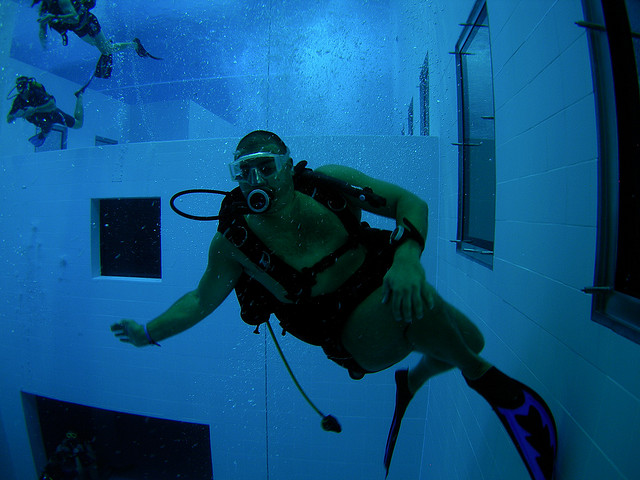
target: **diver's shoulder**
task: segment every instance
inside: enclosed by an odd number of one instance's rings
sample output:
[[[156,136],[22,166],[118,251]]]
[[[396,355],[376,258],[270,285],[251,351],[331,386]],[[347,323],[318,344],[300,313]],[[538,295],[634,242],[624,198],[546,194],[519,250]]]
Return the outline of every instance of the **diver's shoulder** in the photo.
[[[326,174],[330,174],[332,172],[355,171],[355,169],[343,165],[335,164],[324,164],[314,169],[314,171]]]
[[[318,168],[316,171],[321,173],[338,179],[353,185],[362,185],[369,184],[374,179],[361,171],[354,168],[341,165],[334,165],[330,164]]]
[[[354,176],[362,175],[363,173],[353,168],[342,165],[332,164],[327,164],[319,167],[315,169],[316,172],[331,176],[338,178],[345,179],[351,178]]]

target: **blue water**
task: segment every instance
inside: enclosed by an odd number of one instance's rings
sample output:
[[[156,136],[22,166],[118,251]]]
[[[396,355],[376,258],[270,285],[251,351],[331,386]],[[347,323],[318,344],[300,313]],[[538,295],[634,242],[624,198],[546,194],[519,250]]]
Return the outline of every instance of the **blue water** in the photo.
[[[93,78],[83,97],[84,127],[67,131],[65,150],[61,152],[55,130],[35,155],[27,140],[35,128],[21,119],[1,128],[5,155],[5,222],[17,230],[3,246],[9,281],[5,289],[7,326],[2,343],[15,346],[11,370],[3,369],[3,405],[0,426],[2,451],[0,465],[6,478],[30,478],[42,470],[69,429],[77,432],[81,440],[94,446],[100,478],[120,479],[291,478],[383,478],[382,456],[393,405],[392,371],[355,383],[319,350],[287,336],[279,340],[305,391],[321,409],[338,417],[344,430],[340,435],[322,431],[319,418],[297,392],[263,327],[260,337],[240,321],[237,304],[232,297],[206,322],[164,343],[162,349],[138,349],[116,342],[108,326],[126,316],[146,323],[197,283],[206,262],[206,251],[216,225],[187,221],[169,210],[169,196],[188,187],[232,189],[226,167],[239,137],[256,128],[275,130],[291,147],[295,161],[307,159],[314,168],[324,163],[343,163],[378,176],[396,175],[396,181],[437,203],[437,191],[428,189],[411,167],[380,161],[398,155],[416,161],[423,176],[433,176],[437,170],[438,139],[400,137],[407,130],[405,110],[398,110],[398,27],[396,7],[389,1],[345,2],[273,1],[99,2],[93,10],[106,36],[117,43],[139,38],[147,51],[163,60],[139,57],[131,47],[114,54],[111,78]],[[56,32],[49,31],[46,51],[37,39],[37,9],[26,2],[6,2],[1,5],[6,25],[4,84],[8,92],[18,74],[36,78],[66,113],[73,114],[76,103],[73,93],[91,77],[101,52],[70,32],[67,46]],[[106,276],[100,270],[100,199],[157,198],[161,199],[162,278]],[[394,467],[398,475],[418,476],[426,402],[421,401],[409,412]],[[196,200],[193,208],[216,209],[220,200]]]
[[[112,77],[93,79],[83,98],[84,127],[65,132],[53,132],[38,151],[27,140],[37,129],[21,119],[0,126],[0,479],[35,479],[70,428],[94,445],[102,479],[341,480],[384,479],[382,460],[394,403],[393,368],[356,382],[319,350],[290,336],[277,337],[304,390],[323,412],[337,416],[344,430],[339,434],[322,431],[319,418],[296,390],[264,328],[257,334],[240,320],[238,304],[232,295],[206,320],[156,347],[134,348],[116,341],[108,327],[124,317],[147,323],[200,281],[216,224],[190,221],[174,213],[168,203],[173,194],[188,188],[232,189],[227,166],[240,137],[257,128],[275,131],[289,144],[294,161],[307,160],[312,168],[329,163],[345,164],[407,188],[429,203],[429,233],[422,261],[429,283],[477,324],[486,338],[485,356],[507,373],[534,387],[550,403],[560,430],[558,479],[638,478],[640,467],[632,439],[640,424],[640,383],[633,367],[640,359],[637,344],[593,321],[591,298],[581,290],[593,283],[598,244],[599,180],[602,142],[589,34],[575,24],[597,0],[488,1],[495,118],[495,249],[491,269],[460,254],[457,248],[459,189],[459,103],[454,48],[476,1],[378,0],[274,0],[98,1],[94,11],[106,36],[116,42],[140,41],[158,60],[139,57],[131,47],[114,55]],[[521,480],[529,477],[507,434],[486,402],[455,373],[436,376],[415,395],[404,421],[388,479],[462,479]],[[38,40],[37,11],[28,0],[0,0],[0,85],[8,94],[21,74],[42,82],[63,112],[74,113],[77,90],[91,77],[101,52],[70,33],[67,47],[53,31],[45,51]],[[120,199],[160,201],[160,278],[101,275],[100,201]],[[201,195],[184,204],[202,214],[216,213],[220,201]],[[635,31],[638,2],[627,1]],[[2,97],[2,112],[10,112],[11,100]],[[398,367],[412,365],[416,359],[409,356]],[[428,126],[431,137],[418,135]]]
[[[96,79],[89,89],[130,105],[175,101],[175,108],[189,99],[245,133],[259,125],[293,134],[400,134],[400,126],[392,124],[394,64],[393,57],[397,40],[390,1],[373,0],[364,2],[320,1],[234,1],[147,2],[134,0],[130,2],[98,2],[93,10],[106,36],[116,42],[128,42],[137,36],[148,51],[164,60],[141,59],[130,49],[116,55],[112,77],[108,80]],[[36,8],[20,5],[16,14],[16,27],[11,45],[11,57],[81,85],[92,74],[99,55],[96,49],[69,33],[69,46],[63,47],[59,34],[50,31],[47,51],[42,49],[37,39]]]

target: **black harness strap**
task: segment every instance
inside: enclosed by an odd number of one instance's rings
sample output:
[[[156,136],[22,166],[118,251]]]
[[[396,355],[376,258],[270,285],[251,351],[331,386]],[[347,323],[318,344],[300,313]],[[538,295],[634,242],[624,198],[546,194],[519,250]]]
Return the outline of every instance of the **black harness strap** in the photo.
[[[253,333],[258,333],[259,325],[269,320],[270,314],[275,313],[279,320],[284,334],[290,327],[294,336],[314,345],[320,345],[330,359],[347,369],[352,378],[360,380],[367,372],[351,356],[334,333],[325,330],[329,327],[339,327],[327,324],[334,321],[332,315],[318,306],[318,314],[322,317],[320,330],[317,324],[303,325],[292,323],[293,319],[300,319],[300,313],[295,309],[311,299],[311,291],[318,274],[331,266],[345,253],[361,244],[367,246],[368,264],[374,268],[386,270],[389,260],[379,249],[381,245],[388,245],[389,232],[372,229],[350,210],[347,200],[340,191],[340,181],[323,182],[322,177],[307,174],[312,171],[305,168],[306,162],[301,162],[294,169],[294,186],[296,190],[311,197],[326,207],[338,217],[349,235],[347,241],[336,250],[323,258],[314,265],[298,271],[281,259],[258,238],[247,225],[244,215],[250,212],[240,188],[233,189],[223,200],[219,215],[218,230],[253,263],[284,287],[292,304],[283,304],[260,283],[245,272],[240,277],[235,289],[241,309],[241,317],[246,324],[257,326]],[[341,288],[340,292],[328,296],[334,299],[331,305],[335,306],[336,296],[346,295],[344,309],[350,309],[349,302],[358,301],[349,294],[353,288],[368,291],[378,287],[380,275],[368,275],[369,271],[361,268]],[[369,189],[363,189],[362,193],[371,204],[384,205],[384,198],[377,196]],[[342,300],[338,300],[337,311],[341,308]]]
[[[294,178],[294,185],[297,191],[308,195],[332,211],[340,220],[348,234],[348,239],[342,246],[319,261],[314,265],[301,270],[297,270],[285,262],[256,235],[249,228],[243,215],[248,211],[244,208],[237,208],[244,202],[244,198],[239,188],[234,189],[225,199],[222,204],[218,229],[229,241],[246,255],[250,261],[275,280],[287,291],[286,297],[295,302],[309,297],[317,275],[331,266],[347,251],[357,247],[359,243],[360,222],[347,206],[347,201],[340,193],[327,191],[315,185],[310,177],[302,177],[297,174]]]

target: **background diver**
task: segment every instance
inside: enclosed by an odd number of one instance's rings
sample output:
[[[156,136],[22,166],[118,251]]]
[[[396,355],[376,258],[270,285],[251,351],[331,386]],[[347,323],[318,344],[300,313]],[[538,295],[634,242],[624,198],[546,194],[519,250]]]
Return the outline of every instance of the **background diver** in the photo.
[[[82,40],[98,49],[101,55],[96,66],[94,77],[102,78],[109,78],[112,72],[113,54],[130,47],[141,57],[148,57],[158,60],[162,59],[150,54],[142,45],[139,39],[135,38],[130,42],[113,43],[107,39],[96,16],[89,11],[96,5],[96,0],[33,0],[32,7],[40,3],[38,22],[40,26],[39,31],[39,36],[42,46],[46,49],[48,28],[55,30],[62,36],[63,45],[67,46],[68,40],[67,31],[72,31]]]
[[[37,134],[29,138],[30,143],[37,147],[42,145],[55,124],[60,124],[75,129],[81,128],[84,120],[83,99],[84,88],[74,93],[77,98],[73,117],[57,108],[54,96],[47,93],[44,86],[36,81],[34,77],[19,76],[16,80],[16,84],[7,97],[13,100],[12,106],[7,116],[7,122],[10,123],[21,117],[33,124],[39,129]],[[14,89],[17,93],[12,96]]]
[[[322,347],[328,358],[348,369],[353,379],[389,368],[413,352],[423,355],[415,367],[396,371],[396,404],[383,462],[387,471],[404,412],[415,393],[430,377],[454,368],[460,369],[467,384],[487,400],[507,430],[534,480],[550,480],[554,473],[557,445],[555,423],[549,407],[533,390],[501,372],[478,354],[485,344],[481,332],[465,315],[444,300],[426,280],[420,260],[427,232],[428,206],[422,199],[403,189],[344,166],[328,165],[310,173],[301,163],[294,168],[288,148],[275,133],[255,130],[240,141],[230,166],[232,178],[240,184],[224,199],[219,216],[218,231],[210,244],[207,267],[196,289],[179,298],[169,309],[145,325],[126,318],[110,327],[118,338],[139,347],[154,344],[188,329],[210,315],[235,288],[244,321],[255,326],[267,321],[273,312],[284,330],[304,341]],[[397,220],[394,232],[374,229],[359,221],[362,210]],[[364,196],[351,195],[349,189],[374,193],[385,201],[370,204]],[[350,187],[345,190],[329,186],[338,179]],[[320,181],[328,175],[333,182]]]
[[[38,480],[99,480],[100,477],[97,466],[96,455],[92,445],[95,438],[89,441],[79,439],[78,434],[74,431],[68,431],[64,439],[56,448],[55,452],[49,459]]]

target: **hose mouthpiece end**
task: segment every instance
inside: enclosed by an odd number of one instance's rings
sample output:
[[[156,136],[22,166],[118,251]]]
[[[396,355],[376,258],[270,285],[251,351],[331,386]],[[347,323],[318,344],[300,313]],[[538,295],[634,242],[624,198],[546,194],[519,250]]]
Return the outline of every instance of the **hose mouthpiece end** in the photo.
[[[341,426],[338,421],[333,415],[328,415],[323,417],[321,423],[323,430],[338,433],[340,433],[342,430]]]

